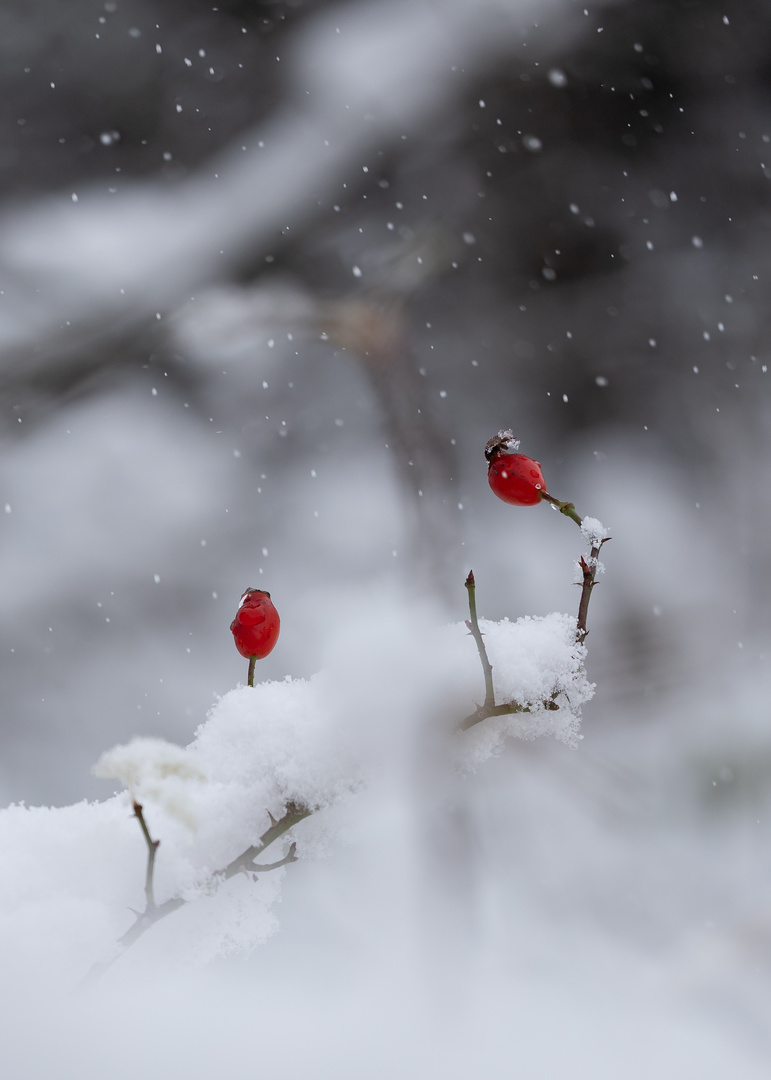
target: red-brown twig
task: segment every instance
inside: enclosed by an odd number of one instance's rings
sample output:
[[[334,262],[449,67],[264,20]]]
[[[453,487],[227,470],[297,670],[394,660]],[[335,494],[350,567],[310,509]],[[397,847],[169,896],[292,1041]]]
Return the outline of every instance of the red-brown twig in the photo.
[[[577,636],[579,643],[583,643],[588,633],[587,624],[588,608],[593,588],[597,583],[595,579],[599,565],[598,560],[600,549],[609,537],[601,540],[599,544],[593,544],[590,553],[588,561],[581,555],[580,562],[583,578],[581,585],[581,593],[577,623]]]
[[[597,583],[595,579],[598,567],[598,558],[601,547],[610,537],[599,540],[599,544],[594,543],[591,548],[588,562],[582,555],[580,559],[580,564],[583,576],[582,588],[577,621],[577,636],[579,643],[583,642],[588,633],[587,624],[588,607],[593,587]],[[573,503],[560,501],[546,492],[540,492],[541,500],[547,502],[564,515],[568,517],[581,527],[584,521],[577,513]]]

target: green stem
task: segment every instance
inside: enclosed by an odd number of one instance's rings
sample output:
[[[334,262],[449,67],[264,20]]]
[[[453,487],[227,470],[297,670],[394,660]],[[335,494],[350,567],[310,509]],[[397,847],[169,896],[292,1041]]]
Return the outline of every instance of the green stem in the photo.
[[[476,643],[483,671],[485,686],[485,699],[482,708],[488,710],[495,706],[492,667],[489,661],[478,622],[475,595],[475,582],[473,571],[470,571],[465,582],[468,594],[470,620],[466,624]]]
[[[248,675],[248,686],[253,688],[254,684],[254,678],[255,666],[257,658],[256,656],[250,656],[249,660]]]
[[[539,493],[541,500],[548,502],[557,508],[560,513],[574,521],[580,528],[582,524],[582,519],[576,512],[574,504],[569,502],[563,502],[542,491]]]

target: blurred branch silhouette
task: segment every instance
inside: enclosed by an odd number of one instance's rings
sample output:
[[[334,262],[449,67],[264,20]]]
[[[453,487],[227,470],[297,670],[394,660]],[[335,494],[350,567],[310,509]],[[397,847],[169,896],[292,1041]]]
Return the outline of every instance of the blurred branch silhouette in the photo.
[[[446,109],[473,74],[517,47],[519,36],[537,8],[541,20],[549,20],[561,45],[570,26],[582,27],[567,1],[502,5],[495,0],[448,0],[437,7],[385,2],[346,7],[346,34],[336,34],[336,7],[306,19],[293,33],[289,55],[282,66],[294,91],[307,90],[301,104],[291,96],[254,130],[246,131],[183,179],[124,182],[113,194],[90,184],[85,173],[76,192],[64,191],[6,209],[0,221],[3,237],[0,278],[3,295],[0,336],[6,378],[19,382],[66,361],[76,366],[84,352],[110,361],[110,346],[134,335],[203,285],[232,277],[243,263],[293,237],[317,217],[325,200],[371,148],[392,144]]]

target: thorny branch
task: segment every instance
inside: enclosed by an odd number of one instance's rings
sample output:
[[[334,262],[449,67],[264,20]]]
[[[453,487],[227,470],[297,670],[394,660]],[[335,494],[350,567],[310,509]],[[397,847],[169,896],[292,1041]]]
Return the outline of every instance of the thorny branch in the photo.
[[[312,814],[313,810],[300,804],[289,802],[286,806],[285,814],[277,821],[269,811],[271,826],[260,838],[257,844],[249,847],[228,865],[220,874],[225,881],[241,871],[258,871],[268,869],[273,869],[284,862],[261,867],[253,863],[254,859],[278,838],[300,821]],[[287,860],[287,862],[296,861],[295,857]]]
[[[477,645],[485,683],[485,701],[459,723],[459,730],[466,730],[491,717],[532,711],[530,707],[517,702],[495,704],[492,670],[478,622],[475,594],[475,582],[473,571],[470,571],[465,583],[468,592],[470,617],[466,624]],[[588,560],[582,554],[580,562],[583,577],[576,629],[577,642],[582,645],[588,633],[587,622],[589,603],[596,580],[599,553],[602,546],[609,537],[592,544]],[[573,503],[560,501],[546,492],[541,492],[539,497],[581,527],[584,521],[578,514]],[[556,700],[560,691],[555,691],[551,697],[540,702],[546,710],[559,710]]]
[[[267,872],[296,861],[296,844],[292,843],[286,856],[278,861],[268,864],[258,864],[254,862],[255,858],[296,824],[313,813],[312,809],[290,801],[286,806],[285,813],[277,821],[269,811],[271,825],[260,837],[257,844],[250,846],[221,871],[213,875],[214,882],[227,880],[240,872],[251,874],[255,880],[257,874]],[[147,904],[144,912],[136,913],[135,923],[117,940],[121,951],[108,961],[93,965],[80,986],[85,987],[94,983],[117,961],[124,951],[138,940],[155,924],[185,905],[188,901],[178,895],[157,906],[152,898],[152,874],[150,858],[148,870],[149,894],[146,887]],[[147,842],[156,851],[160,842],[151,840],[140,806],[134,802],[135,813],[138,818]]]
[[[588,633],[587,624],[588,607],[593,588],[597,583],[595,579],[598,567],[598,559],[600,548],[606,541],[602,540],[600,544],[592,546],[588,562],[582,555],[580,559],[580,565],[583,577],[577,624],[577,638],[582,644]]]

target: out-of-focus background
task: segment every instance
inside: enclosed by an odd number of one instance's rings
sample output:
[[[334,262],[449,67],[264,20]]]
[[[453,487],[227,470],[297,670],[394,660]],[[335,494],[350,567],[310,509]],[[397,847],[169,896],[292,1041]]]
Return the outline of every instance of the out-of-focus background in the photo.
[[[0,10],[0,528],[3,800],[60,805],[109,793],[88,771],[104,748],[142,733],[188,742],[213,700],[247,674],[227,628],[246,585],[269,589],[283,618],[281,643],[260,668],[264,679],[316,672],[340,625],[362,627],[419,597],[454,622],[465,617],[464,575],[474,567],[480,612],[491,619],[574,609],[578,531],[545,508],[513,510],[489,495],[482,446],[499,427],[511,427],[543,468],[551,491],[612,527],[606,574],[592,601],[589,670],[598,685],[579,750],[519,743],[470,782],[469,799],[491,801],[478,819],[502,829],[506,868],[480,876],[481,913],[516,902],[586,922],[593,934],[678,957],[678,971],[720,1014],[744,1045],[768,1050],[761,1006],[771,943],[771,728],[768,711],[769,501],[769,290],[771,262],[771,9],[759,0],[575,3],[568,0],[163,0],[25,0]]]

